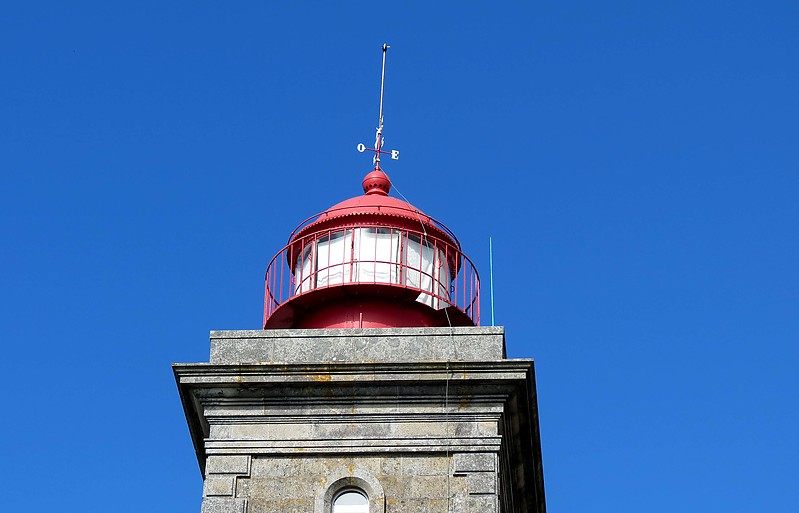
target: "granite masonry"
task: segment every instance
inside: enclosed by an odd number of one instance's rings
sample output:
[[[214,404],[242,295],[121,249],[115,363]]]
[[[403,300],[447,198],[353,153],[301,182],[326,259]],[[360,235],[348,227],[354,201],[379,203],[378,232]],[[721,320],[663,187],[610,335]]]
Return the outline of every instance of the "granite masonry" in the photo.
[[[502,513],[545,512],[544,494],[533,360],[505,358],[504,329],[500,327],[333,329],[212,332],[209,363],[175,364],[173,368],[204,482],[202,513],[332,513],[331,503],[338,492],[355,486],[367,495],[370,513]]]

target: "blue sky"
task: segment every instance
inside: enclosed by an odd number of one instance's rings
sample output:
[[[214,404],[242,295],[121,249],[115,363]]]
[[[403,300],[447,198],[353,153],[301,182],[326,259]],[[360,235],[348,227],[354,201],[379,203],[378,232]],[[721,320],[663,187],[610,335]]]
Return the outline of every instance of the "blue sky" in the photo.
[[[356,143],[373,141],[379,88],[380,44],[390,42],[385,113],[387,146],[401,150],[401,161],[384,166],[408,200],[453,229],[488,283],[488,236],[494,239],[497,324],[506,325],[509,355],[536,358],[547,503],[551,512],[796,511],[799,452],[799,349],[798,223],[799,5],[795,2],[709,2],[329,3],[203,2],[14,2],[0,7],[0,231],[0,312],[5,398],[0,440],[3,511],[199,511],[201,480],[169,364],[207,360],[209,329],[258,329],[262,314],[263,269],[299,221],[359,192],[370,158],[355,151]]]

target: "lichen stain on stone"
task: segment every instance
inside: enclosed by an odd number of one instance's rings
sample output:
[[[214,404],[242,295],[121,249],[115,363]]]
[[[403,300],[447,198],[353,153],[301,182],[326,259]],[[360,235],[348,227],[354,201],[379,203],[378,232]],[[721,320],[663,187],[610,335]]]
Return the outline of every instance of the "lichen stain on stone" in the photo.
[[[291,499],[284,498],[276,500],[275,503],[280,509],[280,511],[300,511],[306,509],[309,504],[309,501],[302,499]]]
[[[309,377],[313,380],[319,382],[328,382],[332,380],[332,376],[329,374],[313,374]]]

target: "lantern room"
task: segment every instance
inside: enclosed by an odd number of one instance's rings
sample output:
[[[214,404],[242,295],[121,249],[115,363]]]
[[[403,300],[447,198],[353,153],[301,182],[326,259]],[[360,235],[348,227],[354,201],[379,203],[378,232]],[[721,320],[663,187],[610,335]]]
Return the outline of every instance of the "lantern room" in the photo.
[[[388,195],[392,183],[379,167],[367,175],[362,182],[364,194],[340,203],[301,224],[291,235],[287,244],[269,263],[265,278],[264,329],[291,328],[343,328],[469,326],[479,325],[479,277],[473,264],[463,253],[455,235],[443,225],[406,202]]]

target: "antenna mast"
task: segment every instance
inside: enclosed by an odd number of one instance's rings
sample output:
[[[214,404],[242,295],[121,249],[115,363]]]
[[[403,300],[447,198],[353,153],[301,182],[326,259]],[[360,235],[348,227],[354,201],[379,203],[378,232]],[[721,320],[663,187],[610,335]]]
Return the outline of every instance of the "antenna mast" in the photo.
[[[382,47],[382,62],[381,81],[378,125],[376,129],[376,134],[375,138],[374,149],[367,149],[364,144],[358,144],[357,148],[360,153],[367,150],[375,152],[373,162],[375,171],[382,171],[380,166],[381,154],[389,154],[393,160],[398,160],[400,151],[396,150],[385,151],[382,149],[384,142],[382,134],[384,124],[383,109],[384,97],[385,75],[387,50],[391,47],[385,42]]]
[[[387,52],[389,45],[385,42],[382,47],[382,61],[381,84],[380,94],[379,115],[379,122],[376,130],[375,153],[374,162],[376,171],[380,169],[380,154],[382,146],[383,113],[384,86],[385,84],[385,72]]]

